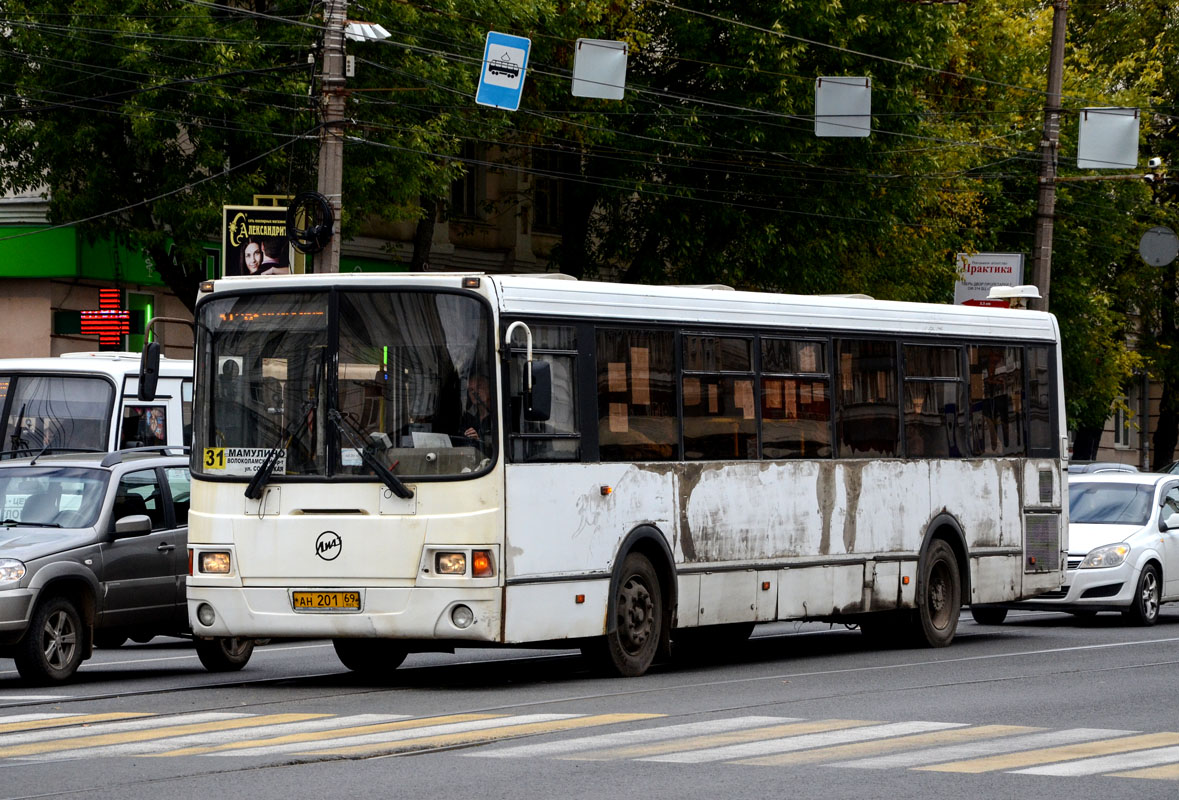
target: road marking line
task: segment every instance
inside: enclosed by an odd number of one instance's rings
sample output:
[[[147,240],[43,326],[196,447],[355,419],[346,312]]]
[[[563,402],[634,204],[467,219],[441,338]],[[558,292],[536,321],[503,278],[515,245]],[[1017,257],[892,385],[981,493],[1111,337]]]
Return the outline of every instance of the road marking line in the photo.
[[[9,717],[0,717],[0,735],[17,732],[47,728],[62,727],[81,724],[90,724],[114,720],[153,716],[148,713],[117,712],[99,714],[79,715],[64,713],[42,714],[33,714]]]
[[[1030,765],[1117,753],[1122,753],[1154,747],[1179,743],[1179,733],[1165,732],[1094,741],[967,760],[917,767],[918,770],[975,774],[996,771],[1007,771]]]
[[[984,725],[878,740],[873,740],[738,761],[741,765],[774,766],[797,765],[840,760],[899,750],[938,745],[947,745],[1045,730],[1040,728],[1006,725]]]
[[[507,736],[517,736],[556,732],[584,727],[614,724],[661,717],[665,715],[651,714],[623,713],[590,716],[570,715],[523,715],[499,721],[497,726],[463,732],[402,740],[396,743],[388,741],[329,749],[322,749],[305,753],[309,755],[343,755],[350,756],[412,751],[492,741]],[[401,745],[390,748],[390,744]]]
[[[1161,780],[1179,780],[1179,764],[1170,764],[1170,765],[1129,771],[1125,772],[1108,773],[1109,777],[1120,777],[1137,778]]]
[[[1138,768],[1149,767],[1179,762],[1179,747],[1172,746],[1138,752],[1104,756],[1063,763],[1018,770],[1016,774],[1027,774],[1061,776],[1084,776],[1105,773],[1115,770],[1124,772]]]
[[[23,702],[32,701],[40,701],[42,702],[73,699],[71,695],[43,695],[21,694],[19,695],[0,695],[0,702],[9,701]],[[16,673],[15,669],[7,672]],[[1,675],[6,673],[0,672]]]
[[[573,760],[602,761],[609,760],[638,759],[649,760],[654,757],[666,754],[693,751],[714,751],[721,748],[768,740],[780,740],[785,737],[880,724],[875,721],[857,720],[827,719],[823,720],[802,720],[769,726],[737,730],[668,741],[597,750],[566,757]]]
[[[0,757],[7,755],[6,750],[11,746],[21,746],[36,742],[61,741],[81,737],[90,737],[102,734],[144,730],[162,726],[240,718],[248,715],[243,713],[231,712],[203,712],[203,713],[183,715],[149,716],[95,724],[85,727],[74,727],[63,729],[44,729],[8,734],[0,739]]]
[[[838,744],[960,727],[967,727],[965,723],[950,723],[913,721],[909,722],[882,724],[859,723],[860,727],[733,745],[700,751],[670,754],[640,760],[677,763],[702,763],[721,760],[728,761],[745,758],[828,746]]]
[[[19,757],[95,747],[196,733],[254,726],[267,717],[232,715],[234,718],[205,722],[190,722],[183,724],[114,733],[80,736],[0,748],[0,757]],[[316,715],[287,714],[283,715],[271,715],[270,719],[280,717],[288,721],[300,718],[320,716]]]
[[[729,718],[659,727],[610,733],[551,742],[486,749],[463,754],[468,757],[551,757],[579,751],[610,747],[617,747],[689,736],[713,734],[756,726],[801,721],[797,718],[751,716],[745,717]]]
[[[945,746],[883,756],[831,763],[827,766],[870,769],[913,768],[922,765],[953,761],[967,758],[1087,741],[1137,733],[1133,731],[1102,729],[1079,728],[1033,734],[971,744]]]
[[[393,722],[346,727],[322,732],[299,733],[270,738],[236,742],[208,747],[192,747],[169,751],[159,754],[168,757],[190,755],[255,755],[271,752],[285,752],[296,751],[308,742],[325,742],[325,733],[331,735],[328,741],[348,741],[348,737],[361,736],[367,734],[442,726],[448,723],[462,723],[481,720],[502,718],[506,715],[482,714],[458,714],[440,717],[407,719]]]

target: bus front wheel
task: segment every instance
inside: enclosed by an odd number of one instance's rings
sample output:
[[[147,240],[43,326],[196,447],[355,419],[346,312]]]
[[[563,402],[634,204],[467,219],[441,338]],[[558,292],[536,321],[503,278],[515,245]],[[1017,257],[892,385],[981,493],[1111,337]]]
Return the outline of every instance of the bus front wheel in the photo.
[[[933,647],[947,647],[953,639],[961,611],[961,583],[957,560],[951,547],[944,540],[936,539],[931,542],[923,564],[918,584],[919,594],[917,608],[913,613],[912,634],[917,644]]]
[[[397,669],[408,655],[408,650],[396,641],[380,639],[338,639],[333,639],[333,647],[341,663],[350,670],[368,676],[379,676]]]
[[[644,674],[653,662],[663,636],[663,604],[661,587],[654,568],[648,558],[638,553],[631,553],[626,558],[614,589],[614,613],[613,624],[607,634],[583,647],[583,652],[599,666],[614,674],[624,677],[636,677]]]

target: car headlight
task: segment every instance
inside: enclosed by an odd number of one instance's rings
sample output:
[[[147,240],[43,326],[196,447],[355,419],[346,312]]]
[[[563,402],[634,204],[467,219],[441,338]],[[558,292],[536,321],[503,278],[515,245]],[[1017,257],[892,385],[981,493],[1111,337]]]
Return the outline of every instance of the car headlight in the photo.
[[[22,561],[12,559],[4,558],[0,560],[0,587],[5,587],[10,584],[16,584],[23,578],[26,573],[26,568]]]
[[[1124,543],[1118,543],[1102,546],[1094,549],[1089,552],[1081,563],[1080,568],[1104,568],[1120,566],[1125,561],[1131,550],[1130,546]]]

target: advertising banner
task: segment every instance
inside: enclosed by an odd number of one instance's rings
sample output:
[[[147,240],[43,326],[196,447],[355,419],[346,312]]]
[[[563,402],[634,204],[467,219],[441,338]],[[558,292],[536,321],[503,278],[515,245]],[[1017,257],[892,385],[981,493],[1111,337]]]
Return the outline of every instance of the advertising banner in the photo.
[[[957,257],[958,277],[955,285],[954,304],[984,306],[1008,307],[1007,300],[987,300],[990,290],[996,286],[1015,286],[1023,283],[1023,266],[1024,256],[1020,253],[979,253],[973,254],[959,253]]]
[[[287,274],[292,272],[293,250],[286,236],[286,208],[271,206],[223,206],[223,276],[275,274]]]

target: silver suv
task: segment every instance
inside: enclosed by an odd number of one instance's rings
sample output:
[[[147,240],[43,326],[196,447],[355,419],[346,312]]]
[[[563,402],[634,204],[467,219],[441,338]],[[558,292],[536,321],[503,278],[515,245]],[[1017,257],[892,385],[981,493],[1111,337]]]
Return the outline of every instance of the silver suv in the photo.
[[[12,657],[20,674],[29,682],[57,683],[69,680],[94,647],[117,647],[127,640],[146,641],[156,635],[189,635],[185,582],[188,569],[186,544],[190,478],[187,454],[183,448],[139,448],[108,453],[54,454],[0,462],[0,657]],[[239,670],[249,659],[255,642],[247,639],[196,639],[197,653],[205,667],[213,671]]]

